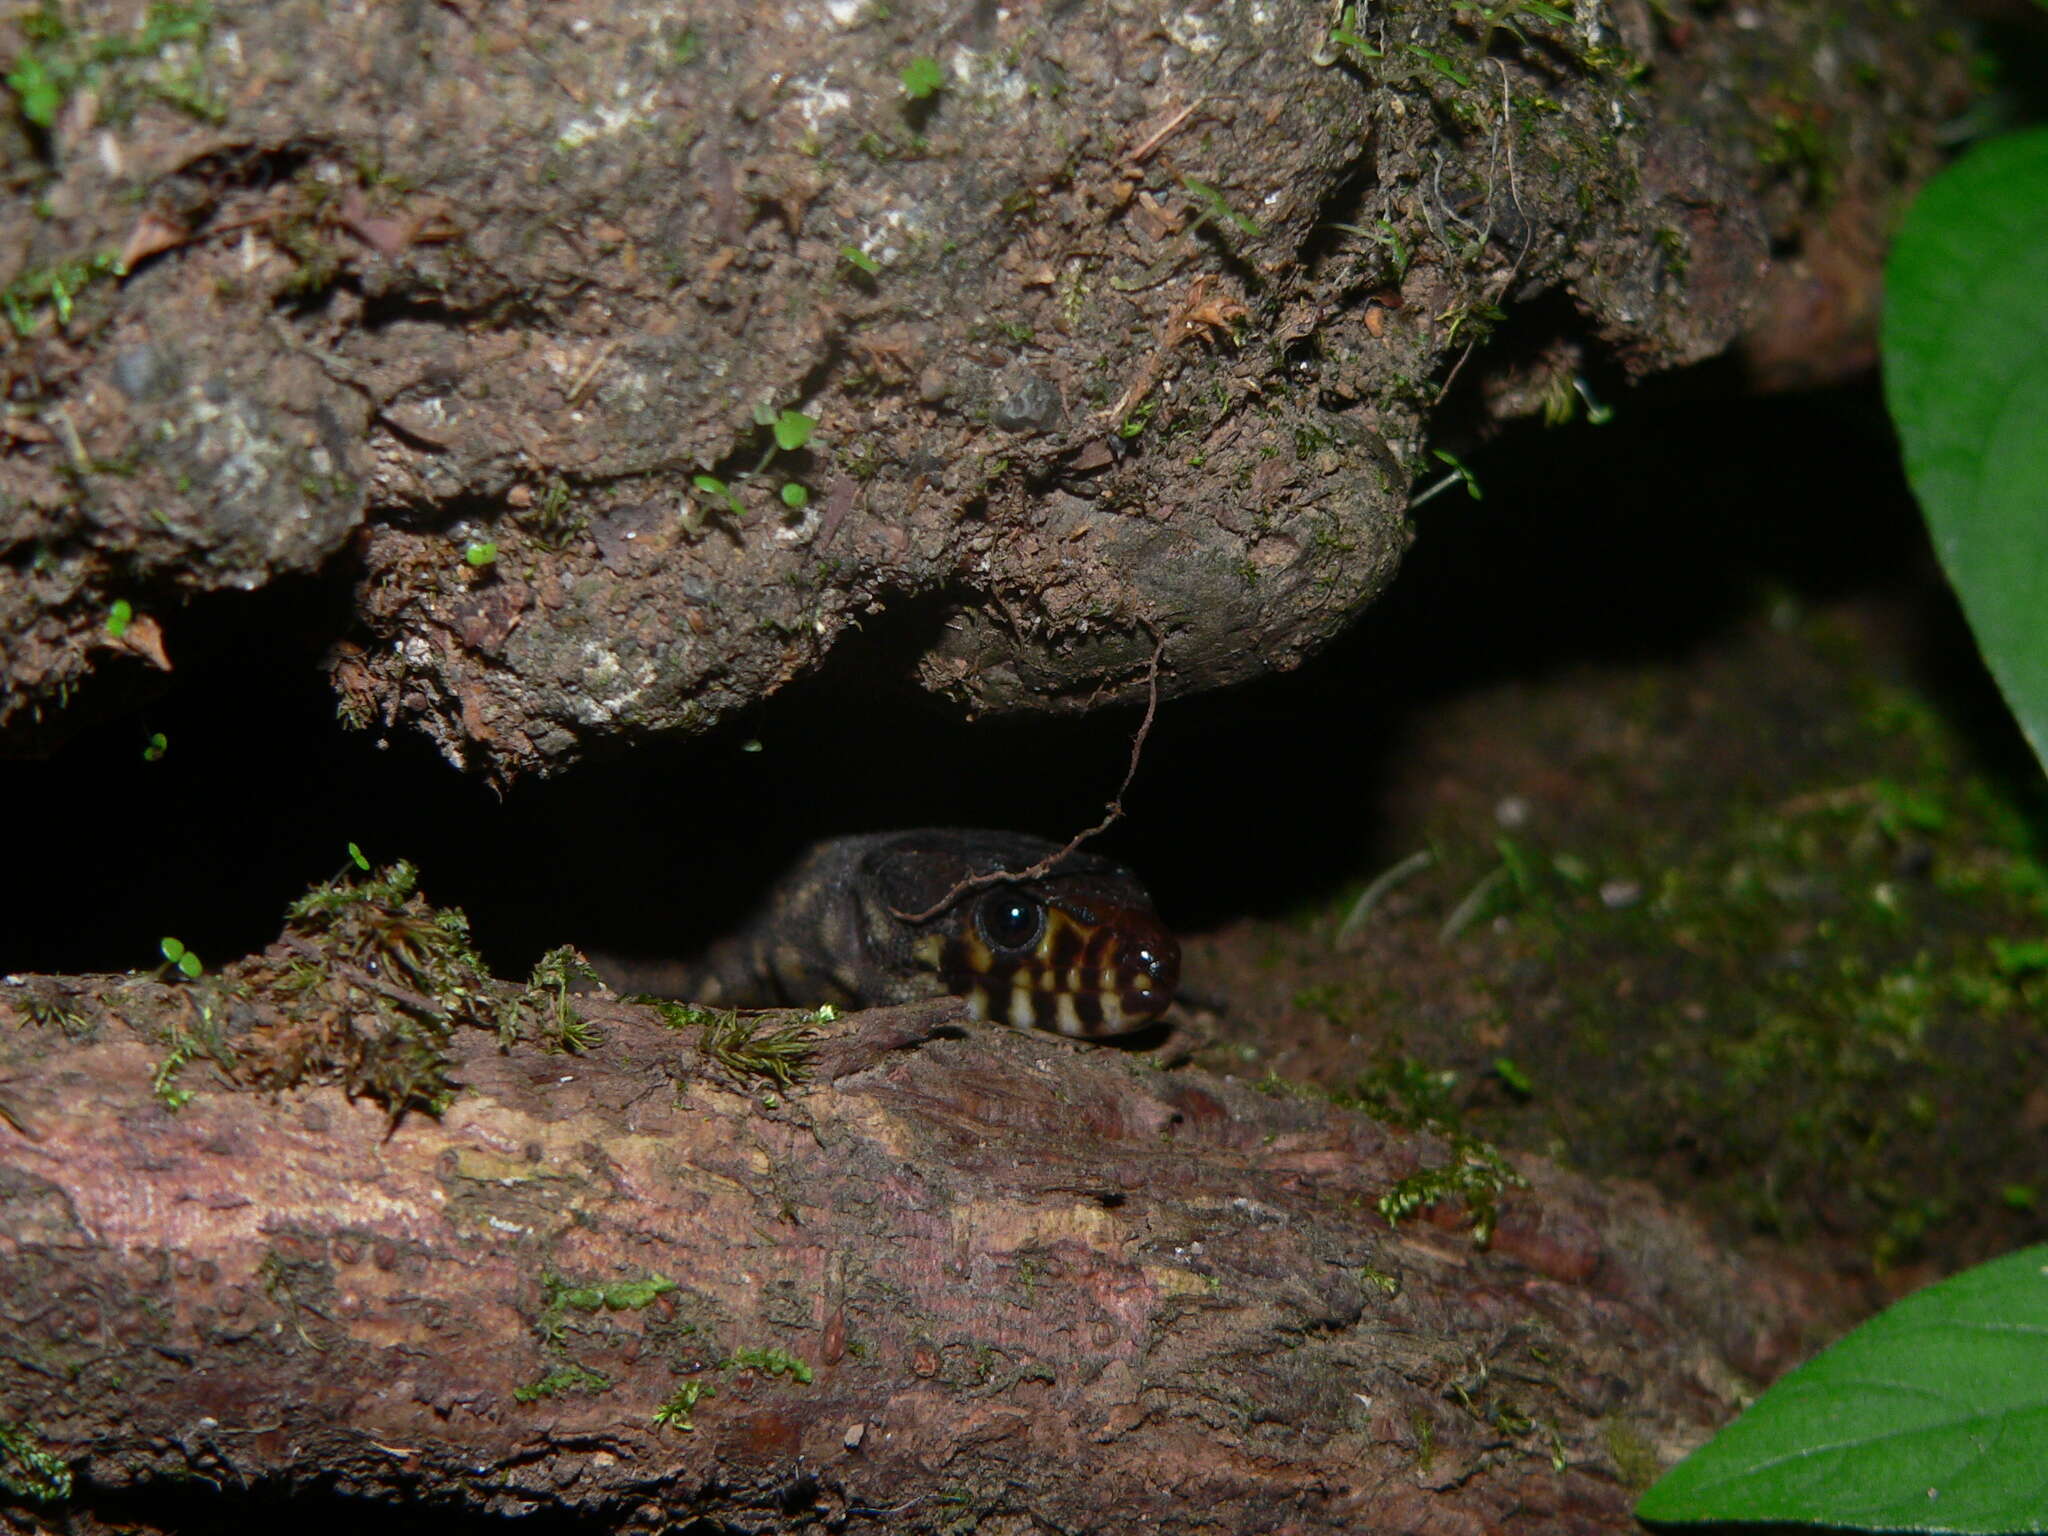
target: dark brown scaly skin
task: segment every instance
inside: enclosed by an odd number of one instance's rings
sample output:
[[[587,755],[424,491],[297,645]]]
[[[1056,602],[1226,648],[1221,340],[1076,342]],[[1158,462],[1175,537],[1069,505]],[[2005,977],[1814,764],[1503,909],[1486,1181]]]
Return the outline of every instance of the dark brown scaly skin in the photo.
[[[1085,1038],[1123,1034],[1155,1022],[1171,1000],[1178,973],[1179,948],[1131,871],[1086,852],[1070,854],[1037,879],[968,889],[922,922],[915,920],[965,880],[1003,870],[1023,870],[1058,852],[1058,844],[1012,832],[933,828],[862,835],[823,841],[805,855],[748,923],[693,963],[650,972],[598,963],[614,984],[720,1006],[879,1006],[951,994],[964,997],[973,1016]]]

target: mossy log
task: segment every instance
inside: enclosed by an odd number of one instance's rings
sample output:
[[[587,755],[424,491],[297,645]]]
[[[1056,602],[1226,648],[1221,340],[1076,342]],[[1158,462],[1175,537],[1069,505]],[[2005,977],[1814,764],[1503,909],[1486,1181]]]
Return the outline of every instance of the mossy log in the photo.
[[[704,1517],[707,1529],[1330,1531],[1629,1530],[1633,1493],[1836,1320],[1822,1286],[1730,1257],[1639,1185],[1599,1185],[1523,1156],[1480,1245],[1468,1206],[1447,1200],[1390,1226],[1385,1199],[1460,1155],[1445,1138],[1132,1053],[964,1024],[949,1003],[876,1011],[815,1024],[801,1082],[735,1075],[747,1058],[638,1005],[584,998],[580,1055],[452,1030],[442,1113],[393,1112],[341,1082],[255,1089],[225,1051],[166,1070],[176,1021],[264,1007],[284,946],[217,979],[9,978],[0,997],[0,1298],[0,1452],[16,1516],[88,1531],[112,1501],[124,1530],[190,1526],[149,1512],[151,1498],[201,1498],[230,1514],[251,1488],[482,1513],[552,1512],[637,1531]]]

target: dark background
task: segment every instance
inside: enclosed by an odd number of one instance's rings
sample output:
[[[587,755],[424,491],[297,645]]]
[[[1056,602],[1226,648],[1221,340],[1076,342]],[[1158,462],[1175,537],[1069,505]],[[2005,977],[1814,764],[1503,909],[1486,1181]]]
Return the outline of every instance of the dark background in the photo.
[[[346,619],[346,572],[329,581],[208,603],[164,620],[176,671],[161,698],[85,731],[49,761],[0,764],[15,835],[0,970],[146,969],[172,933],[214,965],[269,942],[293,896],[343,867],[351,840],[375,860],[414,859],[430,898],[466,908],[487,958],[509,976],[561,941],[630,954],[685,950],[743,913],[763,883],[810,840],[837,833],[916,824],[990,825],[1065,836],[1095,820],[1123,772],[1136,713],[964,723],[900,680],[912,615],[873,625],[817,676],[702,741],[653,746],[499,795],[446,766],[421,739],[342,729],[318,659]],[[1814,600],[1882,593],[1914,629],[1905,648],[1936,706],[1966,721],[1993,771],[2032,772],[1933,565],[1873,383],[1802,397],[1748,397],[1732,364],[1637,389],[1606,381],[1615,420],[1550,430],[1531,424],[1459,443],[1485,498],[1454,488],[1418,510],[1416,544],[1389,596],[1335,645],[1293,675],[1163,706],[1122,823],[1099,846],[1141,869],[1168,920],[1190,930],[1291,905],[1380,861],[1374,796],[1403,719],[1466,690],[1600,658],[1685,660],[1689,650],[1777,592]],[[159,730],[169,750],[152,764],[141,753]]]

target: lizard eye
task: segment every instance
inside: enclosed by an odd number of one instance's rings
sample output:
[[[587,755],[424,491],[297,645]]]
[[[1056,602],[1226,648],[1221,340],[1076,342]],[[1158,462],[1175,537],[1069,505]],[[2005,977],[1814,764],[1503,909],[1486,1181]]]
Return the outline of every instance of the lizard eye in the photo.
[[[1045,927],[1045,907],[1037,899],[1013,888],[998,888],[981,897],[975,908],[975,921],[982,937],[992,948],[1001,951],[1027,951],[1035,945]]]

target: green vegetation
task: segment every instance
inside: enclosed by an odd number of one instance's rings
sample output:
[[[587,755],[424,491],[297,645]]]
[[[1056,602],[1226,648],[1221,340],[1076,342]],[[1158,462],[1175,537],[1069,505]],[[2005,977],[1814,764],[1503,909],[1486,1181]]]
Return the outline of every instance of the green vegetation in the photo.
[[[807,1386],[814,1380],[814,1373],[810,1366],[778,1347],[748,1347],[737,1350],[721,1364],[721,1370],[749,1370],[761,1375],[787,1377]]]
[[[471,541],[464,548],[464,559],[470,567],[482,569],[494,564],[498,556],[498,545],[493,541]]]
[[[164,937],[160,942],[160,949],[165,961],[180,974],[189,979],[196,979],[203,973],[203,966],[198,956],[187,949],[183,943],[174,937]]]
[[[105,632],[110,639],[118,640],[123,637],[133,620],[134,612],[131,603],[125,599],[116,599],[110,606],[104,622]]]
[[[167,48],[180,43],[205,44],[210,27],[211,9],[207,3],[153,0],[143,13],[140,25],[127,35],[98,35],[73,27],[56,0],[44,0],[17,21],[24,43],[5,77],[24,119],[42,131],[52,130],[67,99],[87,88],[113,98],[109,104],[118,110],[121,88],[135,81],[182,110],[207,121],[219,122],[225,113],[195,74],[149,68]]]
[[[658,1275],[649,1275],[636,1280],[597,1285],[575,1286],[559,1275],[549,1274],[543,1281],[546,1310],[573,1310],[585,1312],[643,1310],[659,1298],[679,1289],[675,1282]]]
[[[881,269],[880,263],[860,247],[852,244],[844,244],[840,249],[840,256],[849,266],[870,277],[877,275]]]
[[[1498,1217],[1498,1200],[1504,1189],[1526,1187],[1526,1180],[1512,1168],[1498,1150],[1466,1129],[1453,1095],[1458,1074],[1429,1067],[1407,1056],[1386,1059],[1371,1073],[1331,1097],[1334,1102],[1365,1110],[1384,1122],[1437,1135],[1448,1144],[1448,1161],[1398,1180],[1377,1202],[1378,1213],[1392,1226],[1423,1209],[1448,1200],[1462,1200],[1471,1216],[1474,1241],[1482,1246],[1489,1241]]]
[[[1201,211],[1188,227],[1190,234],[1211,221],[1227,223],[1243,235],[1256,236],[1263,232],[1256,220],[1232,208],[1222,192],[1214,186],[1191,177],[1183,176],[1180,181],[1184,189],[1194,197]]]
[[[285,943],[301,956],[295,962],[259,962],[254,971],[270,975],[296,995],[288,1030],[263,1044],[261,1077],[294,1082],[310,1077],[332,1079],[384,1105],[395,1118],[412,1108],[439,1114],[453,1098],[446,1051],[453,1029],[464,1024],[514,1034],[531,1000],[494,982],[470,943],[467,921],[459,910],[433,908],[418,896],[416,869],[403,860],[363,876],[352,847],[350,867],[333,880],[315,887],[288,909]],[[299,967],[283,978],[276,975],[280,964]]]
[[[751,1014],[695,1006],[657,998],[641,998],[670,1028],[699,1030],[702,1049],[718,1065],[737,1078],[767,1081],[786,1089],[803,1080],[809,1058],[818,1037],[817,1025],[832,1022],[838,1015],[830,1005],[799,1015]]]
[[[815,419],[791,407],[779,410],[759,405],[752,414],[754,424],[769,434],[760,457],[753,468],[740,477],[741,482],[764,473],[778,452],[795,453],[807,447],[817,423]],[[745,506],[738,493],[738,486],[707,472],[693,475],[693,486],[719,504],[708,510],[728,512],[735,520],[745,517]],[[780,500],[793,510],[807,504],[809,490],[791,481],[780,488]],[[685,530],[694,533],[702,527],[707,508],[697,503],[684,513]]]
[[[32,336],[45,312],[54,316],[59,326],[70,323],[78,294],[100,279],[124,275],[118,253],[106,252],[91,256],[72,258],[50,266],[29,268],[0,288],[0,306],[18,337]]]
[[[168,750],[167,735],[160,731],[151,734],[141,754],[144,762],[155,762],[161,760]]]
[[[525,1404],[572,1393],[594,1396],[610,1390],[613,1384],[611,1378],[602,1373],[572,1363],[555,1368],[534,1382],[515,1388],[513,1394],[515,1401]]]
[[[1927,187],[1905,220],[1887,267],[1883,344],[1886,399],[1901,438],[1908,475],[1926,513],[1934,542],[1991,670],[2039,760],[2048,767],[2048,523],[2040,514],[2048,473],[2048,315],[2048,127],[1980,145]]]
[[[195,1090],[175,1086],[175,1077],[197,1056],[203,1053],[200,1044],[182,1029],[174,1026],[169,1032],[169,1051],[153,1072],[151,1079],[151,1092],[168,1111],[177,1112],[195,1096]]]
[[[573,1005],[571,988],[579,983],[595,984],[600,980],[586,957],[572,946],[561,946],[544,954],[531,971],[528,988],[529,996],[540,1000],[542,1048],[572,1054],[582,1054],[602,1043],[596,1031]]]
[[[588,528],[588,517],[578,508],[568,485],[558,477],[551,477],[527,510],[515,518],[541,548],[556,551],[565,549]]]
[[[684,1431],[692,1431],[694,1427],[692,1416],[695,1407],[701,1400],[716,1396],[716,1388],[707,1382],[687,1381],[654,1411],[652,1417],[654,1424]]]
[[[905,94],[913,101],[923,101],[945,88],[945,73],[936,60],[928,56],[916,56],[904,66],[900,73],[900,81]]]
[[[652,1274],[634,1280],[595,1284],[575,1284],[560,1274],[550,1272],[542,1275],[542,1306],[535,1324],[536,1331],[549,1346],[562,1342],[567,1314],[572,1312],[593,1315],[601,1312],[640,1311],[679,1288],[674,1281]]]
[[[2006,1533],[2047,1530],[2041,1498],[2043,1425],[2048,1423],[2048,1245],[2016,1252],[1916,1293],[1866,1324],[1772,1386],[1735,1423],[1672,1470],[1637,1504],[1638,1517],[1654,1521],[1785,1522],[1876,1530]]]
[[[13,1497],[30,1503],[47,1504],[60,1502],[70,1497],[73,1484],[71,1471],[63,1461],[43,1448],[30,1428],[21,1423],[0,1423],[0,1488]]]

